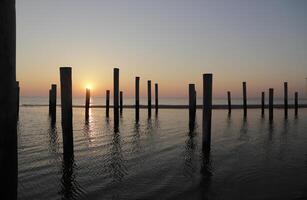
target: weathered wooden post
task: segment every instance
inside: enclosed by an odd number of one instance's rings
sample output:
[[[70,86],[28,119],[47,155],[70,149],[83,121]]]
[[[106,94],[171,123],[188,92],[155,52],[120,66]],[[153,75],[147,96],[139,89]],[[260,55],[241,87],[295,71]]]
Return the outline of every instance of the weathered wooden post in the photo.
[[[90,89],[88,88],[86,88],[86,92],[85,107],[85,118],[87,122],[89,118],[90,101]]]
[[[117,129],[119,125],[119,68],[114,68],[113,73],[114,78],[113,91],[113,96],[114,96],[113,100],[114,104],[113,102],[114,119],[114,127]]]
[[[297,118],[298,114],[298,92],[295,92],[295,115]]]
[[[274,101],[273,103],[274,99],[274,90],[275,89],[271,88],[269,90],[269,121],[272,122],[273,120],[273,113]]]
[[[284,113],[286,119],[288,116],[288,83],[286,82],[284,82]]]
[[[151,80],[148,80],[147,84],[148,90],[148,118],[151,118]]]
[[[16,105],[17,113],[17,120],[19,116],[19,111],[20,97],[20,90],[19,81],[16,81],[16,89],[17,101]]]
[[[231,114],[231,108],[232,110],[231,105],[231,92],[229,91],[227,92],[228,104],[228,114]]]
[[[106,117],[108,118],[109,117],[109,113],[110,99],[110,90],[106,90]]]
[[[212,107],[212,74],[203,74],[203,121],[202,125],[203,139],[203,149],[206,150],[210,150],[211,140],[211,127]]]
[[[120,115],[122,115],[123,111],[123,91],[120,91]]]
[[[190,132],[194,130],[195,118],[195,112],[196,108],[195,101],[195,84],[189,84],[189,128]]]
[[[135,114],[136,122],[140,121],[139,120],[139,106],[140,108],[139,102],[139,98],[140,94],[139,96],[140,92],[139,94],[140,82],[140,77],[136,77],[135,80]]]
[[[52,91],[53,90],[49,89],[49,115],[51,115],[51,101]]]
[[[264,116],[265,112],[265,92],[262,92],[261,95],[261,115]]]
[[[247,95],[246,82],[243,82],[243,102],[244,116],[245,118],[247,115]]]
[[[17,131],[16,126],[17,118],[16,114],[17,110],[16,106],[17,102],[16,93],[16,29],[15,6],[15,0],[4,0],[0,2],[0,78],[0,86],[1,90],[0,95],[0,125],[1,129],[0,134],[0,173],[1,195],[1,199],[6,200],[17,199]]]
[[[155,110],[156,116],[158,113],[158,108],[159,110],[158,106],[159,108],[158,97],[158,83],[155,83]]]
[[[56,111],[57,97],[57,86],[56,84],[52,84],[51,86],[50,95],[50,112],[51,116],[55,119],[56,115]]]
[[[72,123],[73,118],[72,101],[72,68],[70,67],[60,67],[60,72],[61,94],[61,111],[62,121],[63,139],[64,157],[66,157],[72,154],[73,154],[73,130]]]

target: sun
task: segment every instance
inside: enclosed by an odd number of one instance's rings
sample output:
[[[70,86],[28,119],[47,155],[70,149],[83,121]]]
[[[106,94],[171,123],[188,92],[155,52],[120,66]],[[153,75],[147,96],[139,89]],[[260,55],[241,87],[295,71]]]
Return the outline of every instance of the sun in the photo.
[[[93,85],[89,83],[87,84],[86,84],[85,88],[88,89],[90,89],[90,91],[93,87]]]

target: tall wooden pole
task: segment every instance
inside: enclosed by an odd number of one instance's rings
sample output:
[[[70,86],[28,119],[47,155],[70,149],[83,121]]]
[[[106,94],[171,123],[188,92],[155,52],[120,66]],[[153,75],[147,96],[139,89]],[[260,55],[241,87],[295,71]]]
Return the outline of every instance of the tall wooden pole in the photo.
[[[203,139],[203,150],[209,150],[211,145],[211,127],[212,107],[212,74],[204,74],[203,77],[203,121],[202,125]]]
[[[155,113],[158,114],[158,108],[159,110],[158,106],[159,108],[158,97],[159,99],[158,92],[158,83],[155,83]]]
[[[89,114],[90,104],[90,89],[88,88],[86,88],[86,92],[85,107],[85,116],[86,122],[89,118]]]
[[[227,92],[228,104],[228,114],[231,114],[231,92],[229,91]]]
[[[1,195],[1,199],[5,200],[10,199],[17,199],[17,131],[16,127],[17,119],[17,110],[16,106],[17,102],[16,87],[16,28],[15,5],[15,0],[2,0],[0,3],[0,72],[0,86],[1,90],[0,95],[0,125],[1,129],[0,134],[0,173]]]
[[[272,122],[273,120],[273,113],[274,101],[273,103],[274,99],[274,90],[275,89],[271,88],[269,90],[269,121]]]
[[[135,80],[135,114],[136,122],[140,121],[139,120],[139,106],[140,108],[139,99],[140,95],[139,91],[140,87],[140,77],[136,77]]]
[[[114,68],[113,74],[114,78],[113,93],[114,97],[113,100],[114,104],[113,102],[114,120],[114,127],[117,129],[119,125],[119,70],[118,68]]]
[[[148,90],[147,88],[148,94],[148,118],[151,118],[151,108],[152,110],[151,105],[151,97],[152,99],[151,94],[151,80],[148,80],[147,84],[148,88],[147,86]]]
[[[265,112],[265,92],[262,92],[261,95],[261,115],[264,116]]]
[[[288,83],[286,82],[284,82],[284,113],[286,119],[288,116]]]
[[[247,115],[247,93],[246,82],[243,82],[243,102],[244,116],[245,118]]]
[[[72,123],[73,118],[72,101],[72,68],[70,67],[61,67],[60,70],[61,95],[61,111],[62,121],[63,139],[64,157],[71,157],[69,156],[73,154],[73,130]]]
[[[109,117],[109,113],[110,99],[110,90],[106,90],[106,117],[108,118]]]

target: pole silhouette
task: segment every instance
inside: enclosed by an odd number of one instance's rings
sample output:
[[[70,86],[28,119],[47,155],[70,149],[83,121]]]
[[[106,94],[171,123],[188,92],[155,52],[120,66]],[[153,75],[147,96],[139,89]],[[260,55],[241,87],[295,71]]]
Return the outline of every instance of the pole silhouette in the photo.
[[[0,136],[0,172],[1,194],[1,199],[6,200],[17,199],[17,131],[16,127],[17,123],[17,107],[16,70],[16,27],[15,4],[15,0],[2,0],[0,3],[0,20],[1,18],[0,27],[0,86],[1,90],[0,97],[0,125],[1,129]]]
[[[114,82],[113,87],[113,96],[114,96],[113,100],[114,104],[113,102],[114,119],[114,127],[117,129],[119,125],[119,70],[118,68],[114,68],[113,73],[113,78]]]
[[[203,120],[202,124],[203,144],[203,150],[210,150],[211,142],[211,127],[212,107],[212,74],[203,74]]]
[[[17,113],[16,111],[17,115],[16,113],[17,117],[18,120],[19,115],[19,111],[20,97],[20,88],[19,83],[20,82],[16,81],[16,93],[17,97],[15,98],[17,98],[16,103],[17,101],[16,105]]]
[[[228,104],[228,114],[231,114],[231,92],[229,91],[227,92]]]
[[[191,133],[194,129],[195,121],[195,112],[196,108],[195,101],[195,84],[189,84],[189,129]]]
[[[273,115],[274,113],[273,114],[274,101],[273,103],[274,99],[274,90],[275,89],[271,88],[269,90],[269,121],[272,122],[273,120]]]
[[[247,115],[247,93],[246,82],[241,83],[243,84],[243,102],[244,116],[245,118]]]
[[[151,94],[151,80],[148,80],[147,84],[148,88],[147,86],[148,90],[147,88],[148,94],[148,118],[151,118],[151,97],[152,99]]]
[[[295,92],[295,115],[297,118],[298,114],[298,92]]]
[[[109,113],[110,99],[110,90],[106,90],[106,117],[108,118],[109,117]]]
[[[265,112],[265,92],[262,92],[261,95],[261,115],[264,116]]]
[[[67,155],[71,155],[73,152],[73,131],[72,122],[73,118],[72,103],[72,68],[70,67],[61,67],[60,70],[61,93],[61,111],[62,121],[63,139],[64,157]]]
[[[136,122],[140,121],[139,120],[139,106],[140,108],[139,100],[140,94],[139,96],[140,92],[139,94],[140,84],[140,77],[136,77],[135,80],[135,114]]]
[[[286,119],[288,116],[288,83],[286,82],[284,82],[284,113]]]
[[[120,115],[122,115],[123,111],[123,91],[120,91]]]
[[[155,83],[155,110],[156,116],[158,113],[158,108],[159,110],[158,106],[159,108],[158,97],[158,83]]]
[[[88,88],[86,88],[86,92],[85,107],[85,118],[87,122],[89,120],[89,116],[90,102],[90,89]]]

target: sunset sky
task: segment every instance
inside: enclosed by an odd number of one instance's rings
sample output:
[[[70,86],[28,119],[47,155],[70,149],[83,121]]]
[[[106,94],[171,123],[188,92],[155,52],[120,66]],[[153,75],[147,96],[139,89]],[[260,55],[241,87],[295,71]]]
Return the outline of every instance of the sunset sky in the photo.
[[[281,95],[284,80],[289,82],[290,95],[296,90],[306,95],[307,59],[307,0],[281,0],[204,0],[200,1],[176,0],[112,0],[108,1],[100,0],[16,0],[17,16],[17,78],[20,82],[22,96],[47,96],[51,82],[59,84],[59,66],[71,66],[73,70],[73,91],[75,96],[81,96],[85,94],[85,88],[87,84],[93,84],[93,96],[104,96],[106,89],[112,89],[112,75],[114,67],[120,67],[120,86],[127,96],[134,96],[134,80],[136,75],[141,77],[141,93],[144,97],[146,93],[146,83],[148,79],[159,83],[161,97],[183,97],[187,95],[188,83],[195,83],[199,95],[202,91],[202,73],[214,73],[214,97],[224,97],[227,90],[231,90],[234,96],[241,97],[242,81],[247,81],[248,95],[252,97],[260,96],[260,92],[271,87],[275,88],[277,95]]]

